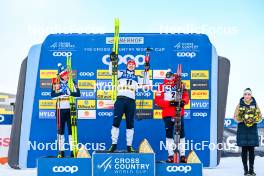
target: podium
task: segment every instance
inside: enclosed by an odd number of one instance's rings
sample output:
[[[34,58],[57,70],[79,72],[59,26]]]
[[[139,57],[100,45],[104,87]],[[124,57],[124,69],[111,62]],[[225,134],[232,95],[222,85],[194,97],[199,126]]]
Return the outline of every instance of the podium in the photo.
[[[177,164],[173,163],[157,162],[156,164],[154,153],[132,153],[118,152],[114,153],[98,152],[94,152],[92,158],[56,158],[44,157],[38,159],[37,166],[38,176],[58,176],[56,175],[65,176],[100,176],[104,175],[111,176],[171,176],[202,176],[202,169],[203,167],[201,163],[181,163]]]
[[[120,152],[112,153],[94,152],[92,158],[92,175],[95,176],[100,176],[104,175],[111,176],[124,176],[122,175],[131,176],[143,175],[146,176],[155,176],[155,154],[153,153],[141,154],[143,153],[122,153]]]
[[[174,175],[181,176],[202,176],[202,169],[203,167],[201,163],[164,163],[156,163],[156,175],[159,176],[176,176]]]
[[[89,158],[60,158],[42,157],[37,160],[37,175],[40,176],[59,176],[57,175],[64,176],[89,176],[92,174],[91,169],[91,159]]]

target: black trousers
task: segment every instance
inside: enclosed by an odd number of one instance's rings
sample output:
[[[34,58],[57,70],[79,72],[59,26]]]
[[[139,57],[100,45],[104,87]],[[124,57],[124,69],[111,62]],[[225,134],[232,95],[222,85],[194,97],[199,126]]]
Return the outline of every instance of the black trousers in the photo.
[[[250,171],[252,172],[254,169],[255,152],[255,150],[254,146],[244,146],[242,147],[242,151],[241,155],[244,168],[244,172],[245,171]],[[248,169],[248,159],[249,161],[249,170]]]
[[[163,119],[165,126],[166,134],[166,138],[173,138],[174,136],[174,130],[175,122],[172,121],[172,117],[167,117],[163,118]],[[185,118],[181,117],[181,125],[180,138],[184,138],[185,137],[184,124],[184,119]]]
[[[126,128],[129,129],[133,129],[134,127],[134,118],[136,110],[136,105],[135,100],[125,97],[121,96],[123,97],[117,97],[117,99],[114,105],[114,113],[113,126],[117,128],[119,128],[122,118],[123,114],[125,114],[126,120]]]
[[[65,124],[67,124],[68,130],[68,134],[71,135],[72,133],[71,124],[70,109],[61,109],[56,111],[57,122],[58,128],[57,126],[58,130],[58,134],[63,135],[64,135],[65,129]]]

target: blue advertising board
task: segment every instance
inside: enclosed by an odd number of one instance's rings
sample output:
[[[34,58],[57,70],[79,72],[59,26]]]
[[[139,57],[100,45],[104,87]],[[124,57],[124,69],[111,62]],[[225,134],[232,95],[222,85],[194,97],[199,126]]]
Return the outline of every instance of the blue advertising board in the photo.
[[[133,176],[141,175],[148,176],[155,176],[155,154],[150,154],[128,153],[96,153],[96,151],[93,155],[92,160],[92,175],[95,176],[107,175],[108,176],[119,176],[117,175],[124,176],[122,175]]]
[[[91,165],[91,159],[85,158],[52,158],[42,157],[44,158],[39,158],[37,161],[37,172],[38,176],[59,176],[57,175],[64,176],[70,176],[68,175],[75,176],[79,176],[90,175],[92,174]]]
[[[181,176],[202,176],[202,169],[203,167],[201,163],[191,163],[187,164],[181,163],[177,164],[173,163],[157,163],[156,166],[156,175],[159,176],[176,176],[174,175]]]
[[[0,114],[0,125],[11,125],[12,124],[13,114]]]
[[[56,123],[54,114],[56,102],[52,101],[49,92],[51,88],[51,79],[57,75],[57,63],[66,64],[66,56],[72,56],[72,66],[75,79],[81,91],[81,96],[77,101],[79,142],[86,146],[90,153],[96,150],[106,150],[111,144],[111,130],[113,118],[113,103],[109,91],[102,91],[101,87],[105,88],[112,81],[108,71],[110,59],[109,54],[112,48],[113,34],[54,34],[48,36],[42,44],[32,47],[29,53],[26,77],[26,87],[23,108],[22,129],[20,141],[19,164],[21,168],[36,167],[36,158],[43,156],[56,155],[57,151],[46,144],[56,143]],[[189,149],[194,149],[205,167],[213,167],[217,165],[217,149],[209,147],[211,143],[216,145],[217,139],[217,63],[217,55],[214,47],[206,35],[198,34],[177,34],[128,33],[120,34],[119,57],[119,69],[124,69],[128,59],[135,59],[137,66],[137,74],[144,69],[144,57],[147,46],[153,48],[151,54],[151,81],[153,89],[143,95],[142,91],[137,91],[137,115],[144,114],[143,120],[135,121],[135,134],[133,144],[136,149],[145,137],[156,152],[156,159],[164,161],[167,157],[167,152],[165,146],[165,129],[161,114],[161,109],[154,104],[154,92],[157,88],[158,84],[162,83],[167,69],[176,70],[178,64],[182,64],[183,68],[182,76],[190,95],[190,103],[186,106],[185,131],[187,143],[191,145]],[[118,149],[126,149],[125,130],[125,123],[121,123],[120,134],[118,145]],[[191,147],[197,143],[205,146],[197,149]],[[143,107],[140,101],[144,101]]]

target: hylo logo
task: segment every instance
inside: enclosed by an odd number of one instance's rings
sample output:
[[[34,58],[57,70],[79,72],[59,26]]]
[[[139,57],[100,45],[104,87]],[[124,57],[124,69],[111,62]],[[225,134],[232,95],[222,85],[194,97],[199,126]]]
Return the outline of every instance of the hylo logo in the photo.
[[[81,97],[92,97],[96,94],[92,91],[88,91],[90,92],[86,91],[82,91],[81,93]]]
[[[192,170],[192,167],[190,166],[168,166],[166,170],[169,172],[182,172],[186,173]]]
[[[54,57],[67,57],[72,56],[72,52],[54,52],[52,53]]]
[[[72,173],[78,172],[78,166],[54,166],[52,170],[54,171],[52,172],[59,173],[63,173],[64,172],[74,174]]]
[[[56,115],[54,111],[39,111],[39,116],[42,117],[55,117],[55,115]]]
[[[191,103],[191,108],[194,109],[209,109],[209,101],[200,101],[192,100]]]

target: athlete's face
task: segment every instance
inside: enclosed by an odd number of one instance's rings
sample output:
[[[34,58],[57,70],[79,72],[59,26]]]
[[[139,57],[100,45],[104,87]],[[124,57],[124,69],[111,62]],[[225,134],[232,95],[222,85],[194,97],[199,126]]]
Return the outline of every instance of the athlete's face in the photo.
[[[127,66],[127,69],[131,71],[135,70],[135,64],[131,63],[130,62]]]
[[[247,101],[251,100],[252,96],[251,93],[244,93],[244,99]]]
[[[62,77],[63,80],[68,81],[69,79],[69,74],[66,74],[63,76]]]

